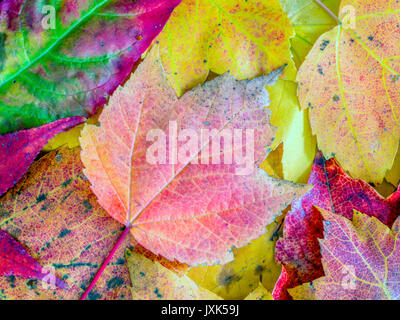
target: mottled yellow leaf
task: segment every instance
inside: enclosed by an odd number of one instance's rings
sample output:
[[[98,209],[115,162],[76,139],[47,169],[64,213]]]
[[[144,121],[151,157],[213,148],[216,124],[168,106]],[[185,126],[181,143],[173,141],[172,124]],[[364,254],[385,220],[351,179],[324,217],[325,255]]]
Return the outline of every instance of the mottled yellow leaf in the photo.
[[[130,274],[132,285],[131,291],[133,300],[219,300],[221,298],[209,291],[196,285],[196,283],[185,275],[179,276],[156,261],[152,261],[144,256],[129,250],[125,253]]]
[[[397,151],[400,134],[399,110],[400,102],[400,72],[400,27],[398,13],[400,9],[400,2],[384,0],[374,1],[358,0],[354,1],[343,0],[340,7],[353,6],[355,17],[354,25],[342,24],[321,36],[301,67],[298,74],[299,89],[298,94],[302,109],[309,108],[312,131],[317,135],[318,145],[328,159],[334,155],[345,170],[349,171],[353,177],[376,183],[382,182],[387,170],[391,169]],[[341,10],[340,19],[344,18],[346,10]]]
[[[262,284],[263,283],[259,283],[259,286],[248,295],[244,300],[273,300],[272,294],[267,290],[265,288]]]
[[[183,0],[181,4],[175,9],[165,28],[156,39],[160,44],[160,51],[162,62],[169,80],[176,93],[180,96],[186,91],[205,81],[210,71],[220,74],[230,71],[233,76],[239,80],[250,78],[269,73],[273,70],[289,62],[291,54],[289,38],[294,35],[294,31],[278,0],[259,1],[253,0]]]
[[[195,281],[198,285],[211,291],[225,299],[243,299],[258,286],[261,281],[267,290],[272,290],[282,269],[275,263],[274,254],[275,243],[279,233],[281,225],[281,221],[276,221],[267,227],[267,232],[260,238],[252,242],[246,247],[234,250],[235,259],[231,262],[224,265],[208,266],[202,266],[191,268],[188,273],[188,276]]]

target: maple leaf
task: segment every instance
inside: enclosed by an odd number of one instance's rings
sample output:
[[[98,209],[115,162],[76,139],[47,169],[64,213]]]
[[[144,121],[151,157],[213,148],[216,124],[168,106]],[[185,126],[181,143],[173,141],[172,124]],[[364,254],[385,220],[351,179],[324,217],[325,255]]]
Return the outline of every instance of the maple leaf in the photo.
[[[231,300],[238,300],[244,298],[257,288],[261,281],[265,290],[272,291],[280,273],[280,268],[274,260],[274,251],[277,238],[282,225],[281,217],[268,226],[265,233],[258,239],[254,240],[248,245],[242,248],[234,249],[234,260],[224,265],[204,266],[192,267],[186,274],[201,287],[208,289],[224,299]]]
[[[62,281],[44,269],[34,258],[29,255],[20,243],[14,239],[7,233],[0,229],[0,276],[16,276],[31,279],[39,279],[45,281],[50,280],[50,277],[54,277],[54,285],[64,289],[68,289],[68,286]]]
[[[352,221],[328,211],[320,209],[324,219],[324,239],[320,240],[322,259],[325,273],[325,277],[314,280],[312,284],[306,284],[288,291],[297,299],[360,300],[400,300],[400,281],[398,276],[400,272],[400,266],[398,262],[400,253],[400,249],[397,243],[400,237],[399,229],[400,225],[400,218],[396,220],[391,230],[377,219],[355,211]]]
[[[286,13],[295,31],[295,35],[290,39],[291,47],[291,51],[293,55],[293,59],[297,67],[300,67],[306,56],[312,48],[319,36],[338,25],[334,18],[330,15],[313,0],[279,0],[285,13]],[[321,2],[334,14],[338,14],[340,1],[336,0],[322,0]]]
[[[302,283],[311,281],[323,275],[318,238],[322,237],[323,228],[322,223],[322,218],[318,211],[312,207],[316,206],[331,211],[350,220],[355,209],[359,210],[370,216],[374,216],[385,224],[389,226],[394,222],[400,210],[400,191],[396,191],[386,200],[364,181],[350,178],[339,166],[335,159],[325,160],[321,153],[318,153],[314,162],[309,183],[314,185],[313,189],[292,203],[291,209],[286,216],[283,232],[283,238],[278,240],[275,253],[276,258],[284,267],[283,273],[275,287],[273,294],[275,299],[289,299],[286,289],[294,287]]]
[[[167,76],[176,93],[180,96],[186,91],[205,81],[210,71],[218,74],[222,74],[228,71],[238,80],[246,79],[269,73],[275,69],[281,67],[290,60],[289,38],[293,35],[294,31],[282,9],[278,0],[261,1],[251,0],[247,1],[233,0],[184,0],[173,13],[164,30],[156,39],[160,46],[160,53]]]
[[[396,13],[400,8],[400,3],[383,0],[371,2],[342,0],[339,19],[344,19],[347,11],[342,9],[349,6],[353,8],[355,26],[343,23],[321,36],[314,46],[298,73],[299,90],[298,95],[302,108],[310,108],[310,119],[313,133],[317,135],[318,145],[326,157],[335,156],[344,169],[354,176],[370,182],[381,183],[387,170],[392,167],[400,138],[399,113],[398,107],[400,103],[399,88],[399,63],[400,47],[398,43],[400,36],[400,30]]]
[[[156,261],[152,261],[137,253],[128,250],[125,254],[132,284],[131,292],[133,300],[220,300],[221,298],[206,289],[197,286],[195,282],[185,275],[179,276]]]
[[[0,136],[0,196],[11,187],[21,178],[46,143],[58,133],[70,128],[85,121],[85,118],[79,117],[72,117],[59,120],[52,123],[28,130],[22,130],[11,134],[7,134]]]
[[[51,152],[34,162],[26,175],[0,199],[0,228],[18,240],[26,249],[29,254],[48,270],[54,270],[56,275],[68,284],[69,290],[57,288],[50,290],[34,280],[28,280],[14,276],[0,277],[0,299],[79,299],[91,278],[115,242],[121,232],[121,225],[113,219],[98,205],[95,195],[91,192],[89,183],[82,173],[82,164],[80,160],[80,149],[71,150],[65,147],[59,150]],[[120,248],[115,259],[111,260],[106,272],[89,295],[89,299],[130,299],[130,283],[127,266],[123,257],[124,249]],[[125,246],[137,246],[131,241],[124,241]]]
[[[165,78],[156,46],[126,84],[115,92],[100,118],[101,127],[87,125],[82,132],[81,143],[83,149],[81,157],[85,167],[85,174],[92,183],[92,189],[97,196],[100,204],[111,216],[131,229],[134,238],[148,250],[163,257],[192,265],[201,264],[225,263],[233,259],[232,246],[240,247],[265,233],[265,226],[272,222],[291,201],[306,192],[309,187],[271,178],[263,170],[256,168],[265,158],[267,146],[271,143],[274,130],[269,123],[269,113],[264,106],[268,104],[267,93],[263,87],[269,81],[273,81],[278,73],[252,80],[237,81],[228,75],[219,77],[177,99]],[[234,163],[227,165],[204,164],[204,156],[198,153],[211,143],[209,139],[195,146],[195,151],[175,165],[172,156],[166,164],[153,164],[145,157],[153,143],[147,140],[148,130],[155,129],[168,132],[171,125],[170,121],[177,121],[177,136],[185,129],[214,129],[220,132],[224,129],[254,130],[254,159],[251,163],[251,174],[237,174],[238,164]],[[231,153],[211,151],[207,158],[207,164],[215,155],[219,158]],[[174,143],[172,136],[167,145]]]
[[[95,109],[105,103],[109,94],[128,76],[135,62],[147,48],[153,39],[161,30],[179,0],[147,0],[129,1],[123,0],[55,1],[50,5],[38,0],[5,0],[0,2],[0,134],[26,128],[35,127],[69,115],[86,116],[94,113]]]

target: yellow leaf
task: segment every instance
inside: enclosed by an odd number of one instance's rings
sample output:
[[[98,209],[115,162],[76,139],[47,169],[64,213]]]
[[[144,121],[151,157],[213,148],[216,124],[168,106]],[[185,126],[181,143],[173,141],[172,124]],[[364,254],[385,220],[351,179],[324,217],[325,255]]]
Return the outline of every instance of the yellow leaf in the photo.
[[[127,264],[129,269],[132,286],[131,291],[133,300],[220,300],[221,298],[206,289],[198,287],[195,282],[185,275],[181,277],[155,261],[154,262],[144,256],[132,251],[126,251]]]
[[[263,283],[259,283],[259,286],[247,296],[244,300],[273,300],[272,294],[267,290],[265,288],[262,284]]]
[[[274,150],[269,153],[266,159],[262,164],[260,167],[261,168],[265,170],[264,167],[268,167],[274,173],[274,177],[281,179],[283,179],[282,157],[283,155],[283,144],[279,144],[279,146]],[[265,172],[269,173],[267,170]]]
[[[299,89],[298,94],[301,106],[310,109],[310,120],[313,133],[317,135],[318,145],[323,152],[326,158],[335,157],[344,169],[354,177],[375,183],[381,183],[387,171],[392,167],[397,150],[400,136],[400,101],[399,88],[400,66],[398,57],[400,56],[400,31],[397,13],[400,9],[400,3],[382,0],[372,2],[344,0],[341,3],[341,8],[352,6],[356,15],[355,26],[350,23],[342,24],[321,36],[299,70],[298,77]],[[344,18],[346,11],[341,9],[340,19]]]
[[[260,280],[266,289],[272,291],[276,281],[282,269],[276,263],[274,259],[274,250],[276,241],[281,225],[281,221],[276,221],[267,227],[267,232],[260,238],[253,241],[246,247],[234,250],[235,259],[231,262],[225,265],[207,266],[202,266],[191,268],[187,275],[199,285],[211,291],[225,299],[243,299],[258,286]]]
[[[290,39],[291,45],[291,49],[293,56],[293,60],[298,68],[304,60],[306,56],[319,36],[337,25],[337,22],[313,0],[280,0],[283,9],[289,18],[291,23],[294,27],[296,35]],[[321,2],[330,9],[336,16],[338,13],[340,2],[339,0],[322,0]]]
[[[210,71],[220,74],[230,71],[233,76],[239,80],[250,78],[269,73],[273,70],[289,62],[291,56],[289,38],[294,35],[294,31],[278,0],[259,1],[253,0],[244,1],[240,0],[183,0],[181,4],[175,9],[167,24],[156,40],[160,43],[160,53],[167,76],[176,93],[180,96],[186,91],[205,81]]]
[[[67,145],[71,149],[80,146],[79,137],[82,130],[85,124],[82,124],[75,127],[68,131],[62,132],[58,134],[46,144],[46,145],[43,149],[43,151],[47,152],[55,150],[64,145]],[[103,108],[100,108],[95,115],[89,118],[85,123],[92,124],[98,124],[98,118]]]
[[[274,85],[266,86],[270,95],[271,103],[269,107],[271,111],[271,124],[278,128],[272,149],[276,149],[279,145],[283,144],[283,148],[280,163],[282,174],[281,178],[295,182],[307,182],[307,181],[315,155],[316,145],[316,139],[312,134],[308,118],[308,114],[307,110],[300,110],[300,105],[297,96],[297,83],[293,80],[296,76],[296,71],[292,61],[288,66],[288,69]],[[279,173],[279,171],[274,163],[273,159],[277,157],[277,152],[271,152],[268,158],[274,170]]]
[[[397,188],[399,184],[400,180],[400,154],[399,150],[398,150],[395,157],[393,165],[393,167],[388,171],[387,172],[385,177],[387,181]]]

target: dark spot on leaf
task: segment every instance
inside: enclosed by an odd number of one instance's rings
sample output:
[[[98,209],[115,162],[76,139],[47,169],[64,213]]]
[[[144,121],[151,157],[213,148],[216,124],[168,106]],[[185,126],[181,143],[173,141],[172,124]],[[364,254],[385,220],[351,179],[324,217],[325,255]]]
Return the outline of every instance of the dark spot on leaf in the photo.
[[[234,282],[240,280],[240,277],[239,277],[235,274],[233,270],[231,270],[223,269],[221,273],[219,274],[217,279],[218,283],[222,286],[228,286]]]
[[[15,279],[16,279],[14,275],[10,275],[12,276],[7,277],[7,282],[11,283],[10,284],[11,289],[12,288],[15,288]]]
[[[11,212],[7,211],[0,211],[0,218],[5,218],[10,216],[11,214]]]
[[[27,281],[26,284],[28,288],[32,289],[36,289],[37,285],[37,280],[35,279],[31,279]]]
[[[62,183],[62,187],[66,187],[67,186],[71,183],[72,179],[70,179],[66,180],[66,181]]]
[[[99,293],[95,290],[91,290],[91,291],[88,295],[88,299],[91,300],[97,300],[101,298],[101,294]]]
[[[124,280],[122,278],[118,277],[115,277],[111,279],[107,282],[107,288],[110,289],[114,289],[114,288],[122,286],[124,284]]]
[[[58,238],[62,238],[69,234],[71,231],[67,229],[64,229],[59,233]]]
[[[330,42],[329,40],[323,40],[323,41],[320,46],[320,50],[323,51],[324,51]]]
[[[123,258],[119,258],[115,263],[115,265],[124,265],[125,264],[125,260]]]
[[[162,298],[162,296],[159,292],[159,290],[157,287],[154,291],[154,292],[158,298]]]
[[[38,203],[45,200],[46,199],[48,195],[46,194],[40,194],[36,199],[36,203]]]
[[[87,213],[91,210],[93,209],[93,208],[89,201],[88,200],[84,200],[83,203],[84,207],[86,208],[85,213]]]

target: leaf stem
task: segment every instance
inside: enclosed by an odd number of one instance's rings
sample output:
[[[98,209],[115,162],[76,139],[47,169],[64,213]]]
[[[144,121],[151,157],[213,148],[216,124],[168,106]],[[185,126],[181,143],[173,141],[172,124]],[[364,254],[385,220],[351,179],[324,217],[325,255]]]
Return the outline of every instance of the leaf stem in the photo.
[[[337,16],[327,7],[319,0],[314,0],[314,2],[315,2],[324,10],[325,10],[340,26],[341,22]]]
[[[116,251],[129,233],[131,227],[126,227],[123,232],[118,239],[111,251],[107,257],[104,261],[100,268],[97,272],[95,276],[81,297],[80,300],[85,300],[88,295],[104,271],[110,261],[114,255]]]

